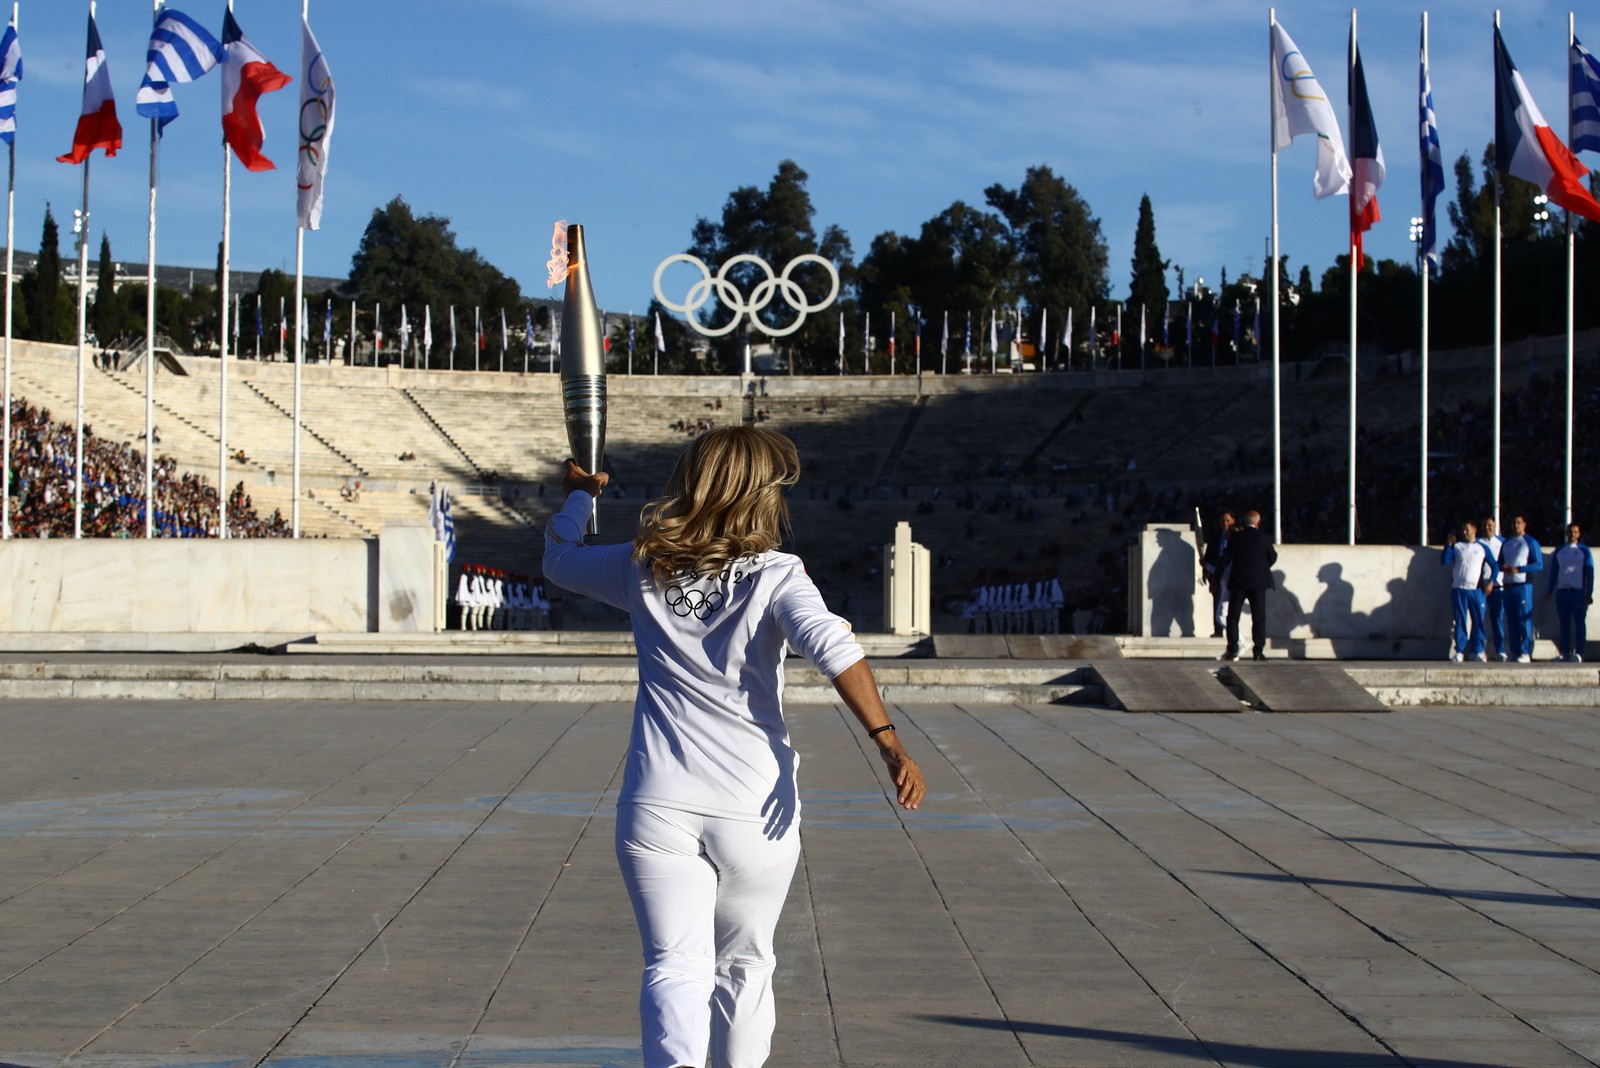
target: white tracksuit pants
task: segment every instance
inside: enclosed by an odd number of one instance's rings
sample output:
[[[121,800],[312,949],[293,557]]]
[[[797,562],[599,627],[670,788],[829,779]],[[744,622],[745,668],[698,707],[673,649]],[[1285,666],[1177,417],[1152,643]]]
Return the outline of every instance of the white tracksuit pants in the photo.
[[[640,1002],[644,1068],[715,1065],[719,1068],[759,1068],[767,1059],[776,1018],[772,988],[774,931],[799,857],[799,827],[793,822],[772,838],[763,823],[728,819],[642,804],[622,803],[617,808],[616,852],[641,935],[645,963]]]

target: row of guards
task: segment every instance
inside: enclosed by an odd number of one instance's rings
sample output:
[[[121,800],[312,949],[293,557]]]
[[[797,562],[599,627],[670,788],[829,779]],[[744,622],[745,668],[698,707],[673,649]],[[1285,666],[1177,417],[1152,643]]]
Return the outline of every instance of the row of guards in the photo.
[[[459,611],[459,629],[467,631],[489,630],[518,631],[550,629],[550,604],[542,578],[532,578],[477,564],[465,564],[460,574],[454,599]]]
[[[1061,632],[1061,617],[1065,604],[1064,592],[1057,575],[1052,573],[1030,581],[981,583],[974,587],[963,611],[973,634],[1055,634]]]

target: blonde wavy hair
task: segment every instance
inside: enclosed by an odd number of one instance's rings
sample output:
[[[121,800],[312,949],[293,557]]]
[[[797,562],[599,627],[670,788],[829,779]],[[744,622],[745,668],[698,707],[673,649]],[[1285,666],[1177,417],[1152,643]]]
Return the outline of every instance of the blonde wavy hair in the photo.
[[[715,572],[738,560],[777,548],[790,528],[790,516],[784,490],[798,481],[801,469],[795,445],[783,434],[751,425],[714,429],[695,440],[679,458],[665,488],[665,495],[642,509],[632,556],[636,563],[648,563],[656,582],[664,583],[675,575]]]

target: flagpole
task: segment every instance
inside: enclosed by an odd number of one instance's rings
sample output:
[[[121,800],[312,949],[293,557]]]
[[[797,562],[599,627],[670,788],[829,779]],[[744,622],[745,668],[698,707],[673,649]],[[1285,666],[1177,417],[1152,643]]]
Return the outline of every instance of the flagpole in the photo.
[[[224,154],[223,220],[220,304],[219,357],[220,368],[219,391],[220,398],[218,487],[219,509],[218,538],[227,538],[227,414],[228,354],[228,303],[230,264],[231,160],[231,151],[224,137],[223,146]],[[260,297],[258,293],[258,321],[260,314]]]
[[[1574,314],[1575,290],[1575,232],[1573,212],[1565,212],[1566,228],[1567,301],[1566,306],[1566,386],[1565,443],[1564,528],[1572,523],[1574,452],[1573,440],[1574,434],[1575,320]],[[1569,72],[1568,145],[1572,145],[1574,140],[1573,113],[1570,104],[1574,90],[1571,58],[1575,41],[1575,15],[1569,10],[1568,68]]]
[[[304,333],[305,329],[303,267],[304,241],[304,226],[296,225],[296,265],[295,288],[297,315],[294,352],[293,387],[291,490],[291,536],[296,539],[301,536],[300,512],[301,478],[302,371],[304,356]]]
[[[74,539],[82,538],[83,491],[84,487],[83,468],[84,446],[83,436],[84,412],[84,396],[86,384],[87,326],[87,276],[89,229],[89,170],[90,158],[86,154],[83,165],[82,211],[77,226],[79,251],[79,294],[77,320],[77,386],[75,411]],[[91,18],[95,8],[91,2]]]
[[[1271,318],[1272,384],[1273,500],[1274,544],[1282,544],[1282,477],[1281,386],[1279,246],[1279,203],[1277,147],[1275,129],[1276,116],[1272,104],[1272,93],[1276,91],[1276,74],[1272,60],[1272,29],[1276,26],[1275,8],[1269,8],[1269,140],[1271,144],[1271,217],[1272,275],[1271,292],[1274,309]],[[1191,331],[1189,363],[1192,367],[1192,335]]]
[[[150,122],[149,193],[147,247],[146,336],[145,371],[145,468],[144,483],[145,513],[144,536],[148,539],[154,537],[154,518],[155,506],[153,465],[154,425],[153,391],[154,387],[154,355],[156,311],[156,257],[158,121],[152,117]],[[152,0],[153,22],[158,21],[163,0]]]
[[[1492,468],[1491,513],[1495,520],[1498,531],[1501,525],[1501,452],[1502,328],[1502,287],[1501,178],[1497,167],[1494,174],[1494,223],[1495,253],[1493,263],[1493,354],[1492,455]],[[1500,13],[1498,9],[1494,12],[1494,27],[1498,31],[1500,24]]]
[[[0,458],[0,521],[0,539],[11,538],[9,498],[10,492],[11,430],[11,377],[13,305],[15,161],[14,132],[8,147],[8,188],[6,222],[6,257],[4,315],[3,387],[3,454]],[[18,3],[13,0],[12,24],[16,26],[18,19]]]
[[[1418,545],[1429,545],[1428,530],[1429,373],[1430,338],[1429,331],[1429,284],[1431,271],[1423,233],[1418,233],[1418,240],[1425,252],[1418,260],[1421,278],[1421,322],[1420,326],[1421,380],[1419,502],[1419,534]],[[1428,14],[1425,10],[1421,15],[1423,71],[1428,71]],[[1429,160],[1426,154],[1422,161],[1424,171],[1423,182],[1425,193],[1428,186],[1427,169]],[[1423,211],[1429,213],[1425,195]],[[1431,96],[1431,78],[1428,84]]]
[[[1350,354],[1348,392],[1349,419],[1348,434],[1347,516],[1347,544],[1354,545],[1356,537],[1356,486],[1358,323],[1357,301],[1358,297],[1356,194],[1353,186],[1349,193],[1350,227],[1349,259],[1350,281],[1349,308]],[[1347,128],[1355,134],[1355,94],[1353,88],[1356,69],[1357,43],[1357,25],[1356,8],[1351,8],[1351,14],[1347,82]]]

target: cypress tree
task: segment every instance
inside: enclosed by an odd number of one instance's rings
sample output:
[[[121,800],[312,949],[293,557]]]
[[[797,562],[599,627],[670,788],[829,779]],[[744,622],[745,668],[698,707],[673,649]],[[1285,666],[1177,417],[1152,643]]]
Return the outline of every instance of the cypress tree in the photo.
[[[61,277],[61,261],[59,251],[59,230],[47,203],[37,261],[33,270],[24,276],[20,285],[31,340],[60,343],[66,341],[66,316],[62,313],[66,296]]]

